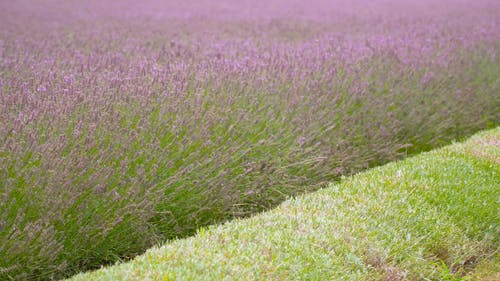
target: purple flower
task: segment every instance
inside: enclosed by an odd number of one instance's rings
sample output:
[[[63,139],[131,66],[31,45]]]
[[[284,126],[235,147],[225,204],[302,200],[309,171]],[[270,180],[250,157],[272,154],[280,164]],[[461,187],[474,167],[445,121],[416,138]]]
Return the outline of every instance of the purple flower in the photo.
[[[47,88],[43,85],[39,85],[37,88],[37,92],[42,92],[42,93],[47,91]]]

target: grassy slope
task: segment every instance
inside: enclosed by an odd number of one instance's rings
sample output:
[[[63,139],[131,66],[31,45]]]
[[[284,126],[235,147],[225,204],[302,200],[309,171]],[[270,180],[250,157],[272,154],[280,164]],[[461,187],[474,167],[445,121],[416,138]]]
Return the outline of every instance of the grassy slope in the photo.
[[[495,280],[499,275],[499,267],[495,265],[499,258],[500,241],[500,128],[481,133],[463,143],[459,143],[402,161],[393,163],[350,177],[317,192],[286,201],[274,210],[249,218],[199,230],[195,237],[174,241],[159,248],[154,248],[130,262],[75,276],[72,280],[234,280],[419,280]]]

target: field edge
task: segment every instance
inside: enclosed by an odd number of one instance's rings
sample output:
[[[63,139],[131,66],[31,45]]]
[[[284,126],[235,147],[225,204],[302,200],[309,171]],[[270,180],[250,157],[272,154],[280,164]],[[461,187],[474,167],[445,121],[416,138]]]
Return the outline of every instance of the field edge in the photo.
[[[500,196],[500,127],[477,134],[464,141],[399,161],[394,162],[342,179],[340,183],[332,183],[327,188],[287,200],[274,209],[246,219],[237,219],[225,224],[200,229],[196,236],[178,240],[153,248],[129,262],[74,276],[71,280],[192,280],[198,278],[217,280],[239,277],[249,281],[261,278],[275,280],[300,279],[317,280],[326,277],[342,280],[400,280],[424,278],[438,278],[442,280],[494,280],[500,273],[495,261],[499,260],[498,221],[498,203],[494,197]],[[473,209],[479,203],[486,204],[483,210]],[[467,218],[460,219],[460,214],[470,214]],[[456,202],[464,202],[463,206],[457,207]],[[470,195],[477,190],[478,196]],[[420,245],[412,245],[416,240]],[[438,199],[449,200],[444,203]]]

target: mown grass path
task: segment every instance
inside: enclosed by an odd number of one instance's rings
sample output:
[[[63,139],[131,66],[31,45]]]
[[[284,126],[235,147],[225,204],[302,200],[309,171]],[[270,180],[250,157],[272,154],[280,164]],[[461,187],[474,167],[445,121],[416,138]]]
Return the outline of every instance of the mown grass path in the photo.
[[[235,220],[226,224],[200,229],[195,237],[175,241],[150,250],[130,262],[75,276],[72,280],[446,280],[499,280],[499,268],[495,265],[499,258],[500,240],[500,127],[478,134],[463,143],[458,143],[402,161],[392,163],[350,177],[319,191],[288,200],[275,209],[247,219]]]

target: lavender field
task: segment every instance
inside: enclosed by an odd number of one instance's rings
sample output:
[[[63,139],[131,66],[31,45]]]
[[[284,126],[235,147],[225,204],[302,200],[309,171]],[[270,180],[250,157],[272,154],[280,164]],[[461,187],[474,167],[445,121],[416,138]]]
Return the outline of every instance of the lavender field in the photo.
[[[450,143],[478,131],[500,125],[500,2],[493,0],[405,0],[330,0],[290,1],[284,0],[124,1],[0,0],[0,280],[53,280],[135,256],[156,243],[193,234],[199,227],[249,215],[274,206],[288,197],[320,188],[326,183],[355,172]]]

